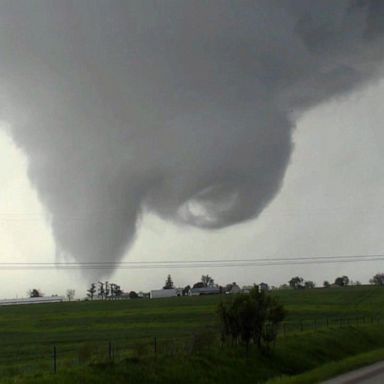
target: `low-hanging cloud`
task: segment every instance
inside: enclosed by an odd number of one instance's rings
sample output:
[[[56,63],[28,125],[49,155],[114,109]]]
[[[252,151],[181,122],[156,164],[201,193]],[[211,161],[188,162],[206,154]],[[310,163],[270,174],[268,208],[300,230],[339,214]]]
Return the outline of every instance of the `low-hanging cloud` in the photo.
[[[147,209],[166,219],[205,228],[221,228],[257,217],[279,191],[292,151],[292,133],[296,117],[313,106],[379,77],[382,66],[384,26],[384,2],[379,0],[325,0],[316,2],[303,0],[215,1],[179,1],[25,0],[0,0],[0,117],[10,123],[10,135],[28,156],[30,177],[49,214],[54,236],[59,249],[81,261],[120,260],[134,237],[140,214]]]

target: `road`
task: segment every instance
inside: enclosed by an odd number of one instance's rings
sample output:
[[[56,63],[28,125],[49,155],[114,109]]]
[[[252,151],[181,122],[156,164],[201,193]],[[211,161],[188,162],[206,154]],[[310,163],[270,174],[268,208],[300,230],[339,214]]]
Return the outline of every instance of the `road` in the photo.
[[[322,383],[325,384],[384,384],[384,362],[377,362],[379,363],[350,372],[329,380]]]

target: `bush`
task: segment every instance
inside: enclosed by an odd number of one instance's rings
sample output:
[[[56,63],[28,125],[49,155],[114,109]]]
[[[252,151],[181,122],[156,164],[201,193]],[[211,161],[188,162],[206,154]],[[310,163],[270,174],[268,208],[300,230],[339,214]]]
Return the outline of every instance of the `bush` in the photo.
[[[223,343],[229,336],[234,343],[243,342],[248,346],[252,341],[260,349],[268,349],[271,343],[275,341],[279,326],[285,316],[285,312],[282,305],[277,302],[277,300],[264,291],[260,291],[258,287],[254,286],[249,294],[244,294],[236,295],[233,300],[226,304],[222,302],[219,306],[218,311],[219,317],[221,321],[221,333]]]

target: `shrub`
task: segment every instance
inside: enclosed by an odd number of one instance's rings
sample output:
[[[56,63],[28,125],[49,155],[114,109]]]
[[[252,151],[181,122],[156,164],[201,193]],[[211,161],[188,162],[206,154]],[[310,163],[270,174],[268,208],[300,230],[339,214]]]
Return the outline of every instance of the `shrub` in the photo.
[[[221,329],[222,341],[225,341],[229,336],[233,343],[243,342],[248,346],[252,341],[260,349],[264,349],[269,347],[271,343],[275,341],[279,326],[285,316],[285,312],[283,306],[277,302],[277,300],[264,291],[260,291],[258,287],[254,286],[249,294],[243,294],[237,295],[229,302],[225,304],[223,302],[219,305],[218,310],[219,317],[221,321]]]

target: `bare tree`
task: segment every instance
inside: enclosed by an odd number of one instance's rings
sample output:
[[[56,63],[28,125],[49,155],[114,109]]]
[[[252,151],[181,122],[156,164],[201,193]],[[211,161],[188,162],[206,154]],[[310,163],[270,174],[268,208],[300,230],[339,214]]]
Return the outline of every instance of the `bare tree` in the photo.
[[[67,289],[66,294],[66,298],[67,296],[68,301],[72,301],[74,299],[75,295],[75,290],[73,289]]]
[[[87,291],[87,297],[91,299],[92,301],[94,297],[96,292],[96,284],[94,283],[92,283],[90,287]]]
[[[121,296],[123,292],[122,291],[120,286],[114,283],[110,283],[110,297],[113,299],[115,299]]]
[[[106,298],[105,297],[105,294],[104,283],[100,281],[98,283],[98,291],[97,296],[102,299]]]
[[[202,275],[201,280],[201,281],[204,285],[206,287],[212,287],[214,284],[214,279],[207,274],[208,275]]]

